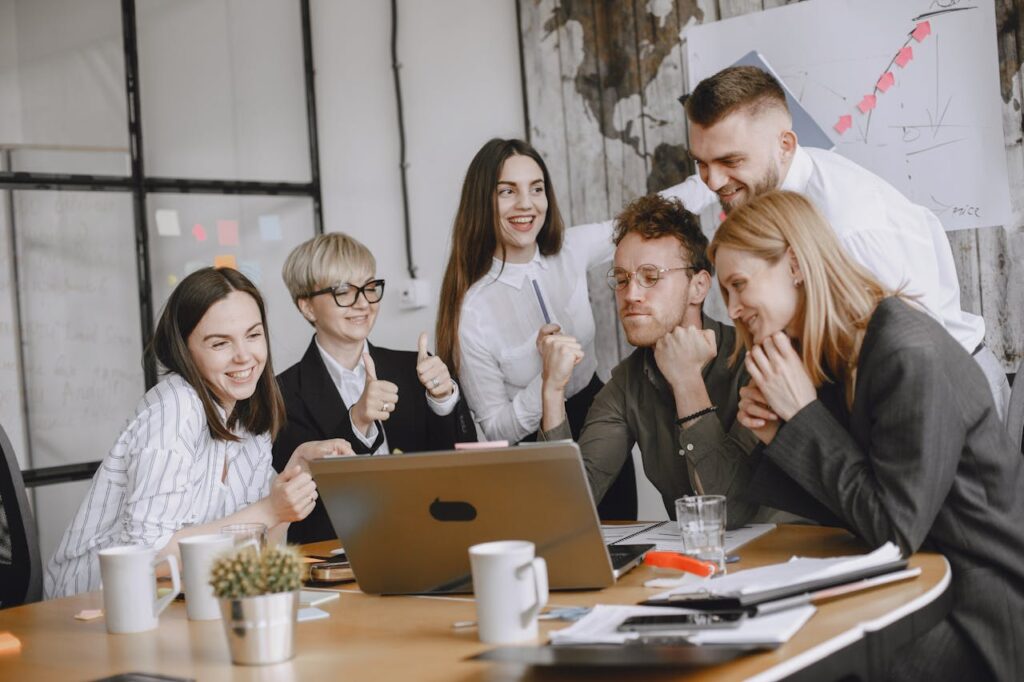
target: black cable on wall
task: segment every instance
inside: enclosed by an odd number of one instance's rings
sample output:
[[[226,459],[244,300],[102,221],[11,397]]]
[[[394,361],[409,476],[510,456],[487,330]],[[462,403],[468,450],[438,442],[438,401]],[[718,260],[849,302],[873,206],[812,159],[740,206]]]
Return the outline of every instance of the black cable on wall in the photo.
[[[398,19],[397,0],[391,0],[391,46],[392,66],[396,97],[398,121],[398,129],[400,145],[400,164],[403,216],[407,269],[411,278],[415,279],[417,269],[413,262],[411,231],[409,213],[406,147],[402,95],[399,71],[401,67],[397,53]]]

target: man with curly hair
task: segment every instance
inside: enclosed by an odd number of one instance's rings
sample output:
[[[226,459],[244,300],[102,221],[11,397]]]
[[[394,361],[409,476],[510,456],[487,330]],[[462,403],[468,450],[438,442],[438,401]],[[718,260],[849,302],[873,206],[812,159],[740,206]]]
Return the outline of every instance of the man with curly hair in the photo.
[[[670,517],[675,517],[674,500],[687,494],[726,494],[728,526],[735,527],[761,516],[758,506],[741,498],[754,467],[756,438],[736,421],[739,386],[747,381],[742,362],[728,363],[736,341],[735,330],[702,314],[703,303],[712,285],[712,266],[706,256],[707,241],[695,215],[685,209],[679,200],[650,195],[630,203],[616,219],[614,267],[608,272],[608,284],[615,292],[619,316],[627,337],[636,350],[613,370],[611,379],[596,396],[578,441],[595,501],[600,501],[636,443],[640,446],[645,473],[659,491]],[[582,348],[572,336],[556,334],[545,338],[542,345],[543,366],[541,439],[550,440],[571,438],[565,416],[565,387],[574,365],[583,358]]]

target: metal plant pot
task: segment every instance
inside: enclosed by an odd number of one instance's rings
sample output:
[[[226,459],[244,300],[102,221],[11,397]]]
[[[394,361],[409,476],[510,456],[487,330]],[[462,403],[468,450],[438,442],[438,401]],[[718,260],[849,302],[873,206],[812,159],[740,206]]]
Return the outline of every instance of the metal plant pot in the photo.
[[[233,663],[245,665],[261,665],[278,663],[291,659],[294,655],[294,634],[299,602],[298,590],[236,599],[220,599],[220,607]]]

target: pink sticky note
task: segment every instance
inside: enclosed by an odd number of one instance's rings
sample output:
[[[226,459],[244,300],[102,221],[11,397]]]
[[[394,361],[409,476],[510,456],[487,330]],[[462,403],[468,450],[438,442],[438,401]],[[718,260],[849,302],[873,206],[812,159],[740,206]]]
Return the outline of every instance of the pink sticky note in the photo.
[[[217,220],[218,243],[222,246],[237,246],[239,242],[238,221],[234,220]]]
[[[852,115],[844,115],[840,116],[838,122],[834,125],[834,129],[840,134],[845,133],[852,125]]]
[[[228,254],[215,256],[213,267],[218,268],[226,268],[237,269],[237,265],[236,256],[232,254]]]
[[[206,241],[207,237],[206,232],[204,228],[201,224],[197,223],[192,227],[192,233],[195,239],[200,242]]]
[[[884,93],[891,87],[894,85],[895,81],[894,76],[892,72],[887,72],[880,77],[876,85],[877,89]]]
[[[900,49],[894,61],[899,67],[904,68],[908,62],[913,59],[913,51],[911,46],[907,46]]]
[[[876,107],[876,97],[873,95],[865,95],[861,101],[857,106],[861,113],[865,114]]]
[[[924,21],[917,24],[911,35],[919,44],[926,37],[931,33],[929,21]]]

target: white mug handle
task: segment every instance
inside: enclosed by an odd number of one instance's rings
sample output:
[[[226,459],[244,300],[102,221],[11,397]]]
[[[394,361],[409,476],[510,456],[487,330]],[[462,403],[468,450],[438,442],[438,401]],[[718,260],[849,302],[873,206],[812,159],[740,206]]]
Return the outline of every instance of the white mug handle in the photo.
[[[548,582],[547,567],[545,559],[541,557],[534,558],[530,565],[533,573],[536,602],[528,611],[531,619],[540,613],[540,612],[547,604],[549,596],[549,587]]]
[[[180,576],[176,557],[172,554],[168,554],[163,558],[153,563],[154,568],[161,563],[167,561],[171,573],[172,587],[171,591],[163,597],[157,600],[154,607],[155,611],[154,615],[159,616],[176,597],[180,594],[181,590]]]

